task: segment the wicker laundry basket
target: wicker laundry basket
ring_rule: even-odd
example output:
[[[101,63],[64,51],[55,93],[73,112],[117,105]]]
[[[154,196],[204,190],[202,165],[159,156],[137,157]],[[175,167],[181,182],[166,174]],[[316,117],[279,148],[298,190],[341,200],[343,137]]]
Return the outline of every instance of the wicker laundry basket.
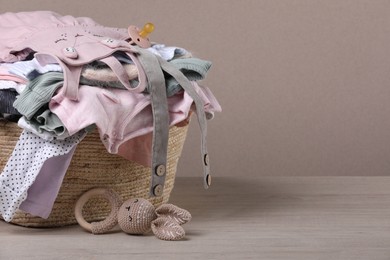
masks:
[[[56,200],[52,211],[48,219],[43,219],[21,211],[17,212],[11,223],[28,227],[56,227],[74,224],[77,224],[74,214],[74,207],[77,200],[81,194],[94,187],[108,187],[114,190],[124,199],[139,197],[149,198],[149,188],[151,176],[150,169],[130,161],[126,160],[119,156],[108,153],[102,143],[96,131],[87,135],[82,142],[78,145],[67,172]],[[188,126],[179,127],[175,126],[170,128],[169,134],[167,166],[167,173],[164,191],[161,197],[150,198],[150,201],[156,206],[160,205],[167,202],[173,188],[177,165],[187,133]],[[7,162],[21,133],[22,129],[18,127],[16,123],[0,121],[0,172]],[[89,201],[83,208],[83,215],[88,222],[103,220],[109,213],[110,207],[105,199],[101,198],[97,198]]]

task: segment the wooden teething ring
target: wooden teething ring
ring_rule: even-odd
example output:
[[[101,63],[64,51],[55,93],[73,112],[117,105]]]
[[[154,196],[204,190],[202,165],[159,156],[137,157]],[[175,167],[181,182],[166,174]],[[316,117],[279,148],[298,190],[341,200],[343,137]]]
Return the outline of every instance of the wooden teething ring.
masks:
[[[93,224],[97,224],[104,229],[100,228],[99,233],[104,233],[112,229],[117,223],[117,213],[122,203],[121,198],[113,191],[109,189],[103,188],[95,188],[86,192],[80,197],[76,203],[75,208],[75,217],[80,226],[86,230],[93,233]],[[108,200],[111,206],[111,211],[108,217],[102,221],[99,222],[89,223],[83,218],[82,211],[83,207],[88,200],[96,196],[102,196]]]

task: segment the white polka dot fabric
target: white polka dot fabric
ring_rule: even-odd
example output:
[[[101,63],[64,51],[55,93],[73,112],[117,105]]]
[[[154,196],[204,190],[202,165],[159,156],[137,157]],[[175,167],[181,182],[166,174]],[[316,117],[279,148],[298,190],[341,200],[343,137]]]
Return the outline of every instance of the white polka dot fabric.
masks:
[[[85,137],[86,133],[82,131],[63,140],[55,140],[47,141],[24,129],[16,145],[12,154],[9,159],[0,176],[0,213],[3,217],[5,221],[11,221],[16,211],[20,205],[27,197],[27,190],[32,185],[40,171],[41,168],[47,159],[55,156],[67,154]]]

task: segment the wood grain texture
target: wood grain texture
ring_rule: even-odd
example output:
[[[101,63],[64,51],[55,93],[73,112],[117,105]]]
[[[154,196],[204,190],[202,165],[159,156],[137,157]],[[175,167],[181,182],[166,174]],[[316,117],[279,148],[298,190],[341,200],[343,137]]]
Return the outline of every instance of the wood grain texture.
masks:
[[[190,211],[193,217],[191,221],[183,226],[186,231],[186,239],[182,241],[168,242],[159,240],[151,234],[144,236],[133,236],[127,235],[117,229],[110,234],[102,235],[90,235],[77,226],[55,229],[29,229],[0,222],[0,259],[27,259],[31,260],[60,259],[239,259],[342,259],[367,260],[390,259],[390,177],[261,177],[252,179],[228,178],[214,178],[212,188],[203,191],[201,178],[178,178],[172,195],[171,202]]]

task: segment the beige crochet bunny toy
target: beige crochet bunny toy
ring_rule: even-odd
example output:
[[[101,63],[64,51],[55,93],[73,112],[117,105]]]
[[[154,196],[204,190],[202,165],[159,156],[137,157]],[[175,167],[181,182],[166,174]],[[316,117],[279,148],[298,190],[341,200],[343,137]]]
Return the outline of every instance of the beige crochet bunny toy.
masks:
[[[107,232],[118,224],[123,231],[129,234],[144,234],[152,230],[156,237],[163,240],[181,240],[185,235],[185,231],[181,225],[191,220],[191,214],[187,211],[171,204],[164,204],[156,208],[147,200],[142,198],[129,199],[123,203],[118,195],[113,190],[102,188],[95,188],[83,194],[76,203],[75,212],[76,219],[81,227],[95,234],[102,234]],[[103,221],[90,223],[86,222],[82,215],[82,209],[84,205],[92,196],[104,196],[110,202],[112,209],[109,216]]]

